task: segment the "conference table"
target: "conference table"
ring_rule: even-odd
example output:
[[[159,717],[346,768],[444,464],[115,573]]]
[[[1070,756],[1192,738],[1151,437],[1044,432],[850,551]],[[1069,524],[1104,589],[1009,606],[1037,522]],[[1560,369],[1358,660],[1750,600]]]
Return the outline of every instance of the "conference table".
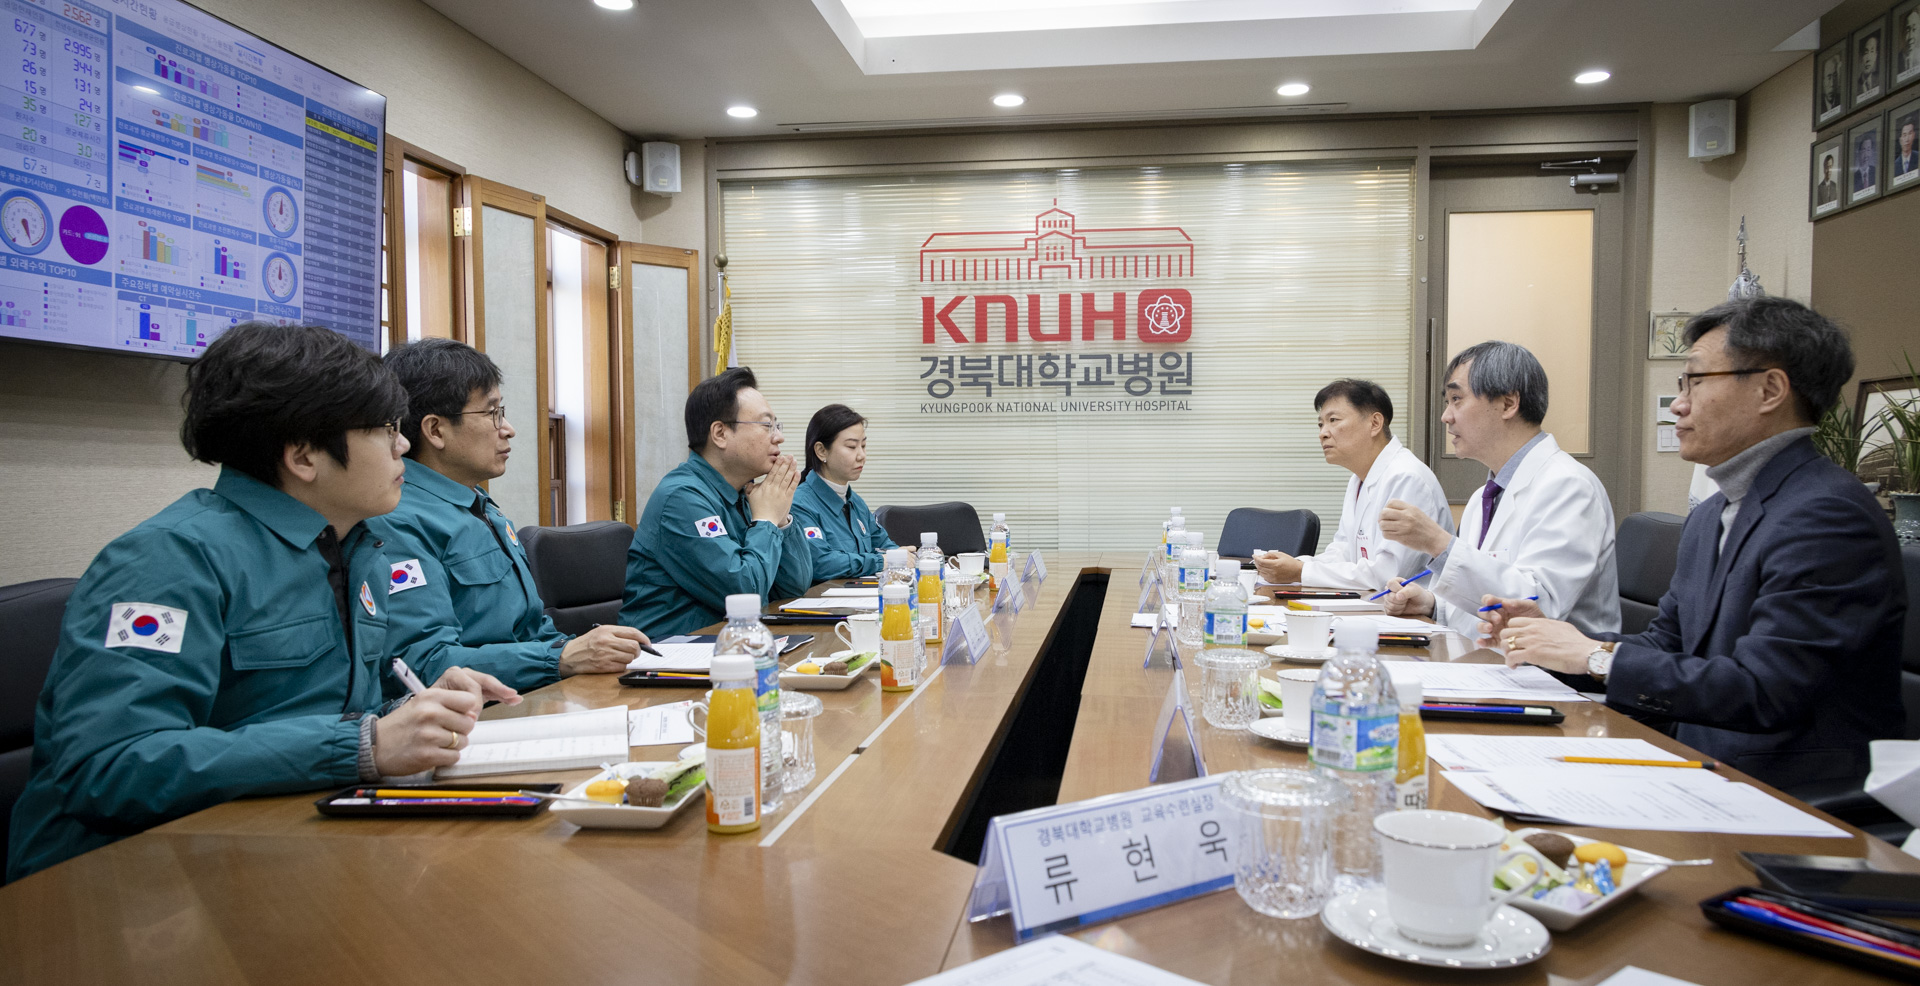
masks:
[[[1192,666],[1143,668],[1146,631],[1131,628],[1142,554],[1082,552],[1048,557],[1049,578],[1027,584],[1031,601],[977,663],[943,665],[915,692],[882,693],[873,674],[844,691],[813,692],[825,705],[815,724],[816,777],[751,834],[710,836],[697,806],[655,831],[582,830],[547,810],[525,819],[331,819],[315,812],[315,793],[236,800],[173,821],[0,888],[0,983],[752,983],[894,984],[919,979],[1016,945],[1008,917],[970,923],[964,914],[976,870],[972,858],[984,819],[999,811],[1141,789],[1159,750],[1169,771],[1198,757],[1208,773],[1305,763],[1304,753],[1206,724],[1194,709],[1194,751],[1180,729],[1165,747],[1154,726],[1175,674],[1200,693]],[[1228,889],[1075,931],[1078,939],[1206,983],[1456,982],[1594,984],[1629,964],[1704,984],[1875,982],[1870,974],[1715,928],[1700,915],[1698,901],[1754,879],[1738,850],[1866,856],[1875,867],[1920,873],[1920,861],[1845,825],[1849,838],[1789,838],[1563,828],[1678,859],[1712,858],[1713,865],[1672,869],[1616,908],[1554,938],[1551,953],[1527,967],[1475,973],[1413,966],[1365,953],[1335,938],[1314,918],[1286,921],[1259,915]],[[483,713],[488,718],[676,702],[701,695],[696,689],[622,688],[611,674],[570,678]],[[1595,702],[1567,703],[1558,728],[1430,721],[1428,732],[1637,737],[1682,754],[1688,748]],[[1432,648],[1382,651],[1389,660],[1499,661],[1456,637],[1436,635]],[[1432,806],[1489,816],[1432,770]],[[591,769],[485,779],[581,782]],[[838,647],[829,626],[781,628],[819,634],[812,652]],[[672,748],[635,748],[635,760],[673,760]]]

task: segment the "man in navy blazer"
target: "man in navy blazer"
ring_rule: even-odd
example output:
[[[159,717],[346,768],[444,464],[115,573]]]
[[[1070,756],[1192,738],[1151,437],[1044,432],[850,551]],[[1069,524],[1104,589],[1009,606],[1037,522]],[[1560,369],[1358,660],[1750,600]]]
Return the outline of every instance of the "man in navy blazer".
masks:
[[[1666,724],[1673,737],[1769,784],[1785,787],[1813,780],[1863,777],[1869,769],[1869,740],[1901,737],[1904,721],[1899,672],[1907,593],[1897,542],[1885,514],[1859,480],[1817,453],[1808,436],[1853,373],[1854,359],[1844,333],[1820,314],[1788,299],[1765,297],[1722,304],[1692,319],[1684,331],[1690,350],[1674,407],[1683,459],[1706,464],[1722,490],[1688,514],[1673,580],[1652,623],[1643,634],[1588,637],[1567,623],[1544,620],[1524,600],[1505,600],[1486,633],[1506,649],[1508,665],[1533,664],[1560,673],[1592,676],[1585,684],[1604,690],[1609,706]]]

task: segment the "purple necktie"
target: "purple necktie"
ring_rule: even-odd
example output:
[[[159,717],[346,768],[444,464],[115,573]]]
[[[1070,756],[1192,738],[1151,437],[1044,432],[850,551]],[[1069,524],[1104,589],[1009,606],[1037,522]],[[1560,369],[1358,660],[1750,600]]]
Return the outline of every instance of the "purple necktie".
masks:
[[[1482,527],[1476,547],[1483,546],[1485,538],[1503,489],[1491,476],[1483,489],[1482,498]]]

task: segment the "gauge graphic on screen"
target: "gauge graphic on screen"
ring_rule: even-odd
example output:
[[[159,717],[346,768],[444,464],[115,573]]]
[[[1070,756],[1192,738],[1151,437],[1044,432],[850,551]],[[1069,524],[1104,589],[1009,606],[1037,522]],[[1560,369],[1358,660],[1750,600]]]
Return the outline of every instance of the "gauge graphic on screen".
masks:
[[[261,282],[270,298],[276,302],[284,304],[290,301],[296,293],[298,285],[298,275],[296,267],[291,258],[283,253],[275,252],[269,254],[264,263]]]
[[[38,197],[23,189],[11,189],[0,195],[0,236],[16,251],[23,254],[36,254],[44,250],[50,240],[51,223],[48,208]]]
[[[273,186],[263,198],[262,208],[267,227],[274,235],[283,238],[291,237],[296,230],[299,220],[298,206],[291,192],[282,187]]]

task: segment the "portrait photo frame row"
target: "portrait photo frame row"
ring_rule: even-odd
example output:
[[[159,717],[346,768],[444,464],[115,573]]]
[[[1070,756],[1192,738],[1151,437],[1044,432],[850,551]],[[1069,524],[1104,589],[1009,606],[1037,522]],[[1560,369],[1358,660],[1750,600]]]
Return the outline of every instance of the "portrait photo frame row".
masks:
[[[1887,12],[1819,51],[1814,66],[1813,125],[1816,130],[1829,125],[1920,80],[1920,0],[1901,0]]]
[[[1817,220],[1888,195],[1920,186],[1920,92],[1916,97],[1812,145],[1809,168],[1809,219]]]

